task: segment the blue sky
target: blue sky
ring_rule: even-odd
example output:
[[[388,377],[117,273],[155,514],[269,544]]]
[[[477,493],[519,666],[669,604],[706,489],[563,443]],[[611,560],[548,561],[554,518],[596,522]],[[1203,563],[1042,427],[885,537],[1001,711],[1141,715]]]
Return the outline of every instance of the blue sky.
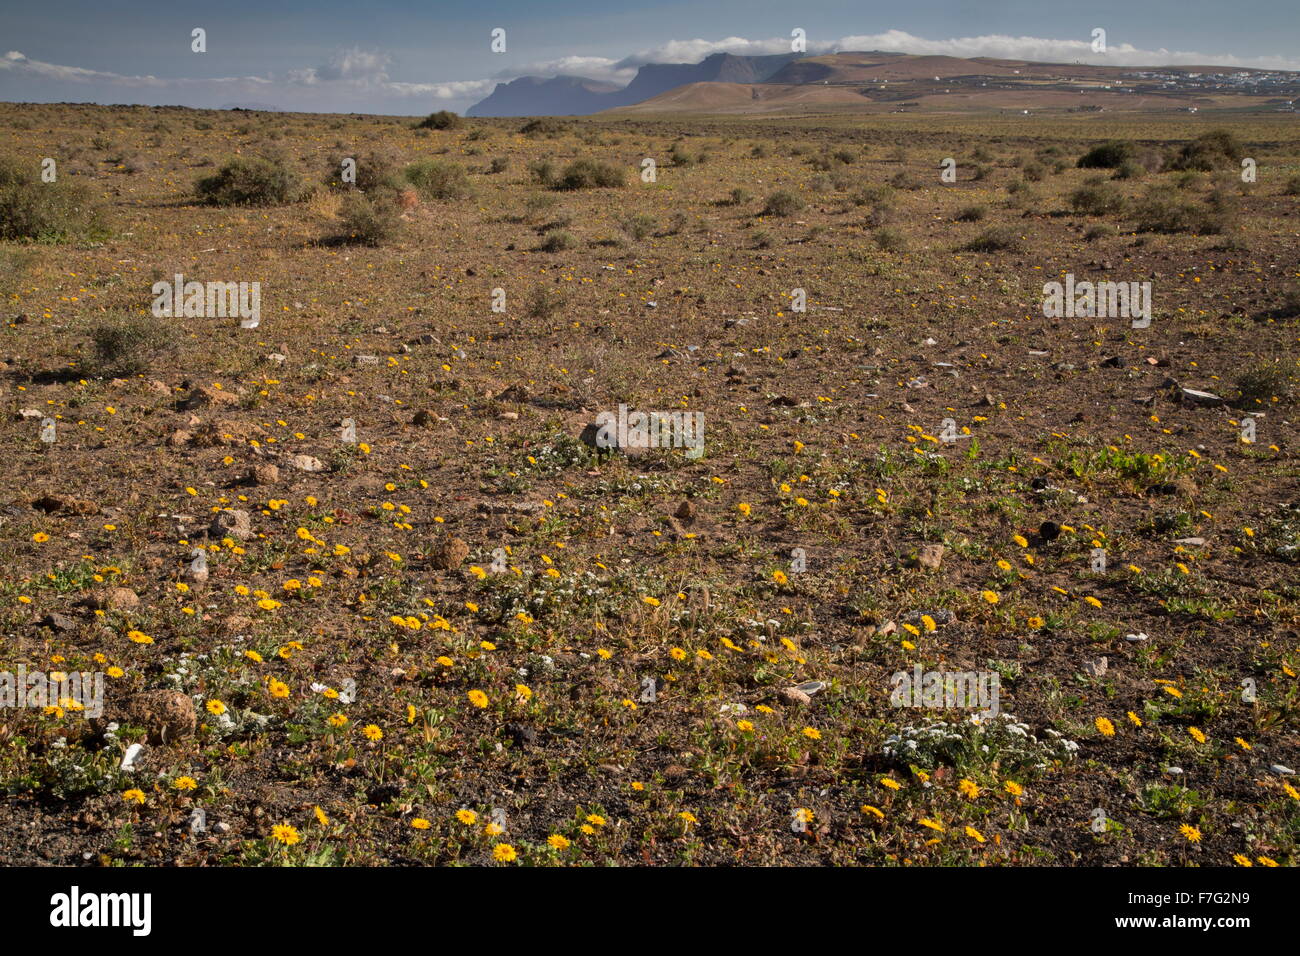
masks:
[[[762,0],[533,0],[425,0],[360,0],[173,2],[43,0],[37,3],[7,2],[0,14],[0,100],[167,104],[214,107],[239,104],[322,111],[421,114],[440,108],[463,110],[490,92],[495,83],[526,74],[572,73],[626,83],[642,62],[693,62],[718,49],[742,53],[788,52],[791,28],[805,29],[811,50],[872,49],[1132,64],[1197,63],[1300,69],[1300,3],[1295,0],[1093,0],[1086,4],[1053,0],[913,0],[894,2],[823,0],[775,3]],[[1094,27],[1106,28],[1109,51],[1103,58],[1087,48]],[[506,54],[490,52],[490,30],[506,29]],[[207,31],[207,53],[191,52],[191,29]]]

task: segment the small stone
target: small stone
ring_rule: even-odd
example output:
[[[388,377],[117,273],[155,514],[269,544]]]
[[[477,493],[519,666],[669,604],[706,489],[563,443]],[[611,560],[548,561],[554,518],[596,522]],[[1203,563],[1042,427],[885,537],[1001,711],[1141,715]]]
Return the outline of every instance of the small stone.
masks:
[[[431,556],[431,562],[436,569],[443,570],[453,570],[461,566],[467,558],[470,550],[466,542],[459,538],[451,537],[443,540],[435,547]]]
[[[1194,404],[1208,406],[1215,406],[1223,404],[1223,399],[1218,395],[1208,392],[1186,388],[1181,388],[1179,394],[1180,400],[1190,402]]]
[[[248,633],[252,630],[254,623],[251,618],[240,615],[233,615],[224,619],[222,623],[222,631],[228,636],[234,636]]]
[[[281,477],[278,466],[270,464],[263,464],[255,467],[253,475],[257,485],[272,485],[278,483]]]
[[[797,687],[787,687],[781,689],[778,693],[778,697],[783,703],[793,706],[808,706],[811,702],[811,697]]]
[[[320,472],[325,470],[325,465],[318,459],[310,455],[298,454],[289,459],[289,464],[296,469],[307,472]]]
[[[55,495],[45,495],[33,501],[32,508],[49,513],[57,513],[81,515],[85,516],[97,514],[101,510],[95,502],[70,496],[54,494]]]
[[[185,447],[193,438],[193,433],[183,430],[178,429],[171,434],[168,439],[168,445],[174,448]]]
[[[191,390],[184,403],[186,407],[191,408],[210,406],[230,406],[239,404],[240,399],[238,394],[214,386],[200,385]]]
[[[76,621],[62,614],[55,612],[51,612],[43,617],[37,622],[38,626],[44,627],[59,632],[73,631],[77,625]]]
[[[1089,676],[1095,678],[1103,677],[1107,673],[1108,667],[1108,658],[1104,656],[1098,658],[1085,660],[1083,663],[1084,672]]]
[[[1143,643],[1150,639],[1147,634],[1143,632],[1144,633],[1130,634],[1126,635],[1125,640],[1131,643]]]
[[[936,570],[940,568],[946,549],[943,544],[926,544],[919,549],[917,560],[919,565],[925,568]]]
[[[175,741],[194,733],[197,721],[192,699],[184,693],[168,690],[153,690],[139,693],[127,704],[129,718],[144,728],[148,734],[150,743],[163,744]]]
[[[1282,764],[1275,764],[1270,766],[1270,771],[1275,774],[1279,775],[1288,776],[1296,774],[1294,770]]]
[[[218,538],[229,537],[242,541],[247,540],[253,536],[250,517],[247,511],[236,509],[227,509],[218,513],[214,518],[209,529],[209,536]]]
[[[139,606],[140,600],[137,594],[129,588],[120,587],[118,588],[110,588],[101,595],[98,602],[103,610],[129,610]]]

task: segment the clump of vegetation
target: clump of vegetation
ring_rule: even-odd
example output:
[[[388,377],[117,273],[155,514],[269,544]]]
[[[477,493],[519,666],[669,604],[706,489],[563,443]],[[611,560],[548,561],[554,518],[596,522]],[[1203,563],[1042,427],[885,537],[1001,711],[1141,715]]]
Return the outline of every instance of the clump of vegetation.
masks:
[[[788,190],[777,190],[768,196],[764,208],[759,215],[766,216],[787,217],[795,214],[805,207],[804,201],[796,194]]]
[[[198,198],[205,203],[222,206],[262,206],[279,205],[298,199],[299,185],[297,176],[279,161],[261,157],[237,157],[227,162],[215,175],[198,179],[195,187]]]
[[[355,182],[347,183],[342,180],[343,161],[349,157],[337,156],[330,162],[324,182],[332,190],[354,189],[367,193],[383,190],[396,191],[402,187],[401,176],[395,155],[391,152],[372,151],[365,154],[355,157]]]
[[[466,170],[457,164],[432,160],[421,160],[410,164],[403,171],[403,178],[414,187],[422,198],[428,200],[446,201],[464,198],[472,194],[472,190]]]
[[[1114,140],[1097,145],[1080,157],[1076,164],[1078,168],[1096,168],[1117,169],[1125,163],[1134,159],[1137,153],[1136,145],[1130,141],[1122,141]]]
[[[548,233],[546,238],[539,247],[542,252],[555,253],[572,249],[577,245],[577,241],[573,235],[564,229],[557,229]]]
[[[1234,134],[1225,130],[1216,130],[1204,134],[1184,145],[1169,158],[1168,167],[1175,170],[1186,170],[1209,171],[1226,166],[1238,167],[1244,154],[1244,148]]]
[[[897,253],[905,251],[907,247],[906,237],[899,229],[885,227],[878,229],[873,233],[873,238],[879,248],[883,251]]]
[[[752,199],[752,194],[747,190],[741,187],[736,187],[731,190],[726,199],[720,202],[720,205],[740,206],[748,202]]]
[[[51,183],[40,181],[39,167],[34,164],[30,172],[11,160],[0,160],[0,240],[33,240],[41,242],[58,242],[78,238],[99,238],[106,232],[101,211],[93,201],[89,189],[61,180]]]
[[[569,128],[569,124],[553,118],[540,118],[529,121],[518,131],[523,135],[531,137],[543,137],[553,138],[565,134]]]
[[[685,150],[681,144],[675,144],[672,148],[669,157],[673,166],[687,167],[695,164],[699,161],[698,157],[691,154]]]
[[[460,128],[464,125],[462,117],[452,111],[442,110],[430,114],[416,125],[415,129],[452,130]]]
[[[987,207],[980,205],[972,205],[964,208],[958,211],[954,217],[955,221],[962,222],[975,222],[983,220],[987,215]]]
[[[1239,392],[1240,400],[1247,403],[1269,402],[1274,398],[1289,399],[1300,381],[1300,360],[1293,358],[1278,358],[1251,366],[1237,375],[1233,382]],[[1300,314],[1300,300],[1296,304],[1296,312]]]
[[[386,192],[373,195],[357,192],[345,197],[340,214],[343,232],[337,240],[374,246],[390,239],[396,234],[400,224],[400,215],[397,203],[392,195]]]
[[[886,201],[893,195],[893,189],[885,185],[868,185],[857,190],[848,198],[855,206],[872,205]]]
[[[900,170],[890,178],[888,182],[892,188],[911,191],[919,190],[921,186],[920,182],[910,173],[905,170]]]
[[[1217,235],[1226,230],[1228,223],[1227,199],[1218,193],[1204,204],[1183,198],[1166,185],[1151,188],[1144,197],[1138,201],[1134,209],[1137,232],[1173,233],[1193,233],[1203,235]]]
[[[583,158],[570,163],[551,184],[551,188],[559,190],[575,190],[593,188],[608,188],[624,186],[625,180],[624,171],[610,164],[595,160]]]
[[[1087,215],[1102,215],[1121,212],[1125,204],[1125,197],[1118,187],[1098,177],[1089,178],[1080,188],[1071,193],[1069,199],[1070,205],[1075,212]]]
[[[981,252],[991,252],[1017,250],[1020,246],[1020,238],[1016,230],[1008,226],[995,226],[986,230],[962,247],[964,251]]]
[[[553,318],[563,310],[567,303],[566,297],[558,290],[553,290],[544,285],[538,285],[531,288],[525,307],[525,313],[528,318],[545,320]]]
[[[644,239],[653,234],[657,228],[656,220],[648,214],[641,213],[625,217],[620,222],[620,226],[627,235],[633,239],[639,241]]]
[[[146,373],[164,356],[177,348],[178,342],[171,333],[174,328],[155,318],[117,315],[96,324],[90,329],[92,348],[91,371],[96,374],[115,377],[126,377]]]

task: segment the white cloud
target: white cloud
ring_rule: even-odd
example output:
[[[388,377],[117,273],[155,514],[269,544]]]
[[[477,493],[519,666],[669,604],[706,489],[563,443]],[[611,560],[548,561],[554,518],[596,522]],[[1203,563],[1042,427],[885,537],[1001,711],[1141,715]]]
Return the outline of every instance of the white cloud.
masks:
[[[1177,65],[1214,65],[1271,70],[1300,70],[1300,59],[1282,56],[1240,57],[1199,52],[1142,49],[1109,37],[1106,54],[1093,53],[1090,38],[1070,40],[994,35],[936,40],[928,40],[900,31],[892,30],[880,34],[844,37],[830,45],[837,51],[877,51],[972,58],[981,57],[1028,60],[1042,62],[1082,62],[1098,65],[1141,66]]]
[[[639,66],[603,57],[583,56],[571,56],[553,60],[522,65],[502,71],[495,75],[495,79],[508,80],[528,75],[547,76],[572,75],[625,85],[633,79]]]

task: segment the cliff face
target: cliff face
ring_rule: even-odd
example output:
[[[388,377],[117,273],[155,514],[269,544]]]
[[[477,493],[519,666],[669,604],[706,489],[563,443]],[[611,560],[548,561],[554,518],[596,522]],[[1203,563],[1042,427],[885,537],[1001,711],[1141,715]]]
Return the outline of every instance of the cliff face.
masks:
[[[620,91],[618,85],[572,76],[560,76],[552,78],[526,76],[497,86],[489,96],[468,110],[466,115],[473,117],[584,115],[597,112],[607,108],[608,97]]]
[[[687,84],[701,82],[754,83],[763,82],[797,58],[798,54],[788,54],[751,57],[720,53],[706,58],[698,64],[648,64],[641,67],[631,83],[620,89],[617,85],[563,75],[550,79],[529,76],[498,85],[488,97],[468,110],[467,116],[506,116],[585,115],[616,107],[634,104]]]

